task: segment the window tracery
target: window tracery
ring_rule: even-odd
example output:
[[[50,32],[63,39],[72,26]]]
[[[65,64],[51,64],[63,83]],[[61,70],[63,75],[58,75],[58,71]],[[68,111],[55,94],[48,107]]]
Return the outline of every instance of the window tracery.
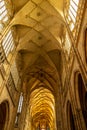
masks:
[[[17,113],[15,121],[15,127],[19,127],[18,126],[19,122],[18,124],[19,120],[19,117],[21,113],[23,104],[23,93],[21,92],[19,99],[18,107],[17,112]]]
[[[20,95],[18,107],[17,113],[21,113],[22,109],[23,101],[23,93],[20,94]]]
[[[70,2],[66,1],[65,10],[65,15],[68,25],[69,23],[70,29],[72,32],[75,26],[77,14],[79,4],[79,0],[71,0],[69,1]]]
[[[5,37],[2,43],[3,48],[6,56],[7,57],[11,50],[12,51],[14,47],[14,42],[12,34],[12,33],[11,29]]]
[[[5,2],[4,0],[0,0],[0,32],[3,28],[6,21],[7,22],[9,18],[8,17],[8,12],[6,7]]]
[[[6,27],[6,26],[9,22],[10,21],[11,13],[8,12],[11,12],[12,8],[11,10],[11,5],[8,4],[12,4],[8,2],[10,1],[4,0],[0,0],[0,34],[1,32],[0,37],[0,43],[1,41],[0,46],[0,61],[1,63],[4,62],[7,57],[12,50],[13,52],[14,46],[14,42],[13,38],[12,29],[9,30],[9,32],[6,32],[8,33],[4,36],[2,36],[2,32],[4,31],[4,27]]]

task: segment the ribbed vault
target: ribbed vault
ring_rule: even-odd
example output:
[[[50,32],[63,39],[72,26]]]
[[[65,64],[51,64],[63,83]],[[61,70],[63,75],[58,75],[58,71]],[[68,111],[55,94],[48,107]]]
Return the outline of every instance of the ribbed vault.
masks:
[[[50,91],[42,86],[42,87],[39,88],[34,90],[31,94],[30,96],[30,100],[29,104],[30,108],[30,113],[32,117],[33,122],[36,127],[38,127],[38,125],[43,124],[46,125],[44,124],[48,125],[49,127],[53,127],[55,119],[55,104],[54,97],[51,92],[52,91]],[[44,123],[45,121],[45,124]]]
[[[14,39],[19,43],[17,49],[17,50],[22,56],[22,75],[24,75],[25,71],[33,65],[38,63],[36,62],[39,61],[38,64],[42,69],[42,63],[43,63],[47,64],[55,69],[55,70],[60,71],[62,70],[62,58],[61,60],[62,54],[62,41],[65,28],[65,25],[64,20],[61,14],[62,14],[63,10],[63,1],[59,2],[61,3],[54,1],[56,0],[31,0],[27,1],[27,0],[25,2],[23,1],[16,3],[16,1],[17,0],[13,1],[14,7],[15,16],[12,20],[10,24],[11,26],[15,26],[16,28],[17,35],[17,39]],[[60,73],[62,72],[57,72]],[[45,66],[44,67],[45,69]]]
[[[17,44],[18,42],[17,50],[19,59],[18,61],[21,67],[19,68],[19,72],[22,79],[23,85],[23,91],[25,88],[25,91],[27,95],[29,94],[30,96],[29,101],[29,105],[30,115],[32,119],[33,124],[36,127],[44,125],[44,128],[47,124],[50,128],[54,129],[56,124],[55,111],[55,98],[59,88],[60,88],[62,72],[62,52],[63,47],[62,47],[64,35],[65,25],[63,17],[63,0],[57,2],[56,0],[23,0],[19,1],[15,0],[13,1],[15,17],[11,20],[10,26],[14,26],[16,29],[17,36],[15,40]]]

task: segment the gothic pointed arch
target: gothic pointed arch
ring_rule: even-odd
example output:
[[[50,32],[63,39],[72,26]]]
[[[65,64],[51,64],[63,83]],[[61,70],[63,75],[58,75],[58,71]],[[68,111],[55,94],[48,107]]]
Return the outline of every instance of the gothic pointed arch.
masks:
[[[87,129],[87,91],[84,83],[83,78],[81,74],[82,73],[77,72],[75,75],[75,82],[76,96],[76,100],[78,108],[81,110],[85,124],[85,125]]]
[[[5,129],[6,130],[8,125],[9,117],[9,105],[7,101],[3,101],[0,105],[0,130],[4,130]]]
[[[69,100],[67,103],[67,120],[68,130],[76,130],[75,125],[74,117],[71,104]]]

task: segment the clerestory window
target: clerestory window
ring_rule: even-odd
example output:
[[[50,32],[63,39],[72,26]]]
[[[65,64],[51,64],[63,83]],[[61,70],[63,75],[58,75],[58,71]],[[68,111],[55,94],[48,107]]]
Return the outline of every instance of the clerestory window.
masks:
[[[21,113],[22,109],[23,99],[23,94],[21,93],[19,100],[18,108],[17,113]]]
[[[7,34],[3,40],[2,44],[6,57],[7,57],[10,52],[13,51],[14,47],[14,42],[12,34],[12,33],[11,29]]]
[[[66,19],[68,24],[69,24],[71,32],[72,31],[73,31],[76,21],[77,14],[79,2],[79,0],[70,0],[68,4],[66,1],[66,7],[65,11],[66,9],[65,13],[66,12],[65,16],[66,14]]]
[[[4,26],[5,22],[7,22],[9,19],[8,13],[5,2],[4,0],[0,0],[0,30],[2,30]]]
[[[17,113],[15,121],[15,127],[18,127],[19,123],[19,117],[21,113],[22,109],[23,101],[23,93],[20,94],[19,102],[18,106]]]
[[[14,46],[14,41],[12,32],[11,28],[8,32],[7,30],[7,34],[4,36],[2,36],[3,30],[4,32],[4,27],[6,27],[10,19],[10,15],[9,13],[10,9],[8,8],[11,7],[11,3],[8,2],[10,1],[6,0],[0,0],[0,62],[4,62],[7,57],[8,57],[9,53],[13,51],[15,44]],[[10,6],[8,5],[10,4]]]

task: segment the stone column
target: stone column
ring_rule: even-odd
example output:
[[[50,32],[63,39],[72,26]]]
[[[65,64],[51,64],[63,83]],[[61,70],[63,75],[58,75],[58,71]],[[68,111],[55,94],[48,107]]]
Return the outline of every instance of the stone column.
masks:
[[[85,122],[84,121],[82,112],[81,108],[78,108],[77,105],[75,97],[73,93],[72,94],[73,91],[71,87],[70,88],[70,92],[69,90],[70,94],[71,102],[74,118],[74,119],[76,130],[86,130]]]
[[[78,130],[86,130],[86,126],[83,118],[82,111],[81,109],[76,109],[76,113],[75,118],[76,122],[78,122]]]
[[[58,94],[55,100],[55,109],[56,113],[55,111],[56,115],[56,124],[57,130],[63,130],[62,119],[62,110],[61,97],[58,95],[60,94]]]
[[[24,130],[32,130],[31,126],[32,122],[32,120],[30,114],[28,106],[27,109],[25,122],[25,125]]]

